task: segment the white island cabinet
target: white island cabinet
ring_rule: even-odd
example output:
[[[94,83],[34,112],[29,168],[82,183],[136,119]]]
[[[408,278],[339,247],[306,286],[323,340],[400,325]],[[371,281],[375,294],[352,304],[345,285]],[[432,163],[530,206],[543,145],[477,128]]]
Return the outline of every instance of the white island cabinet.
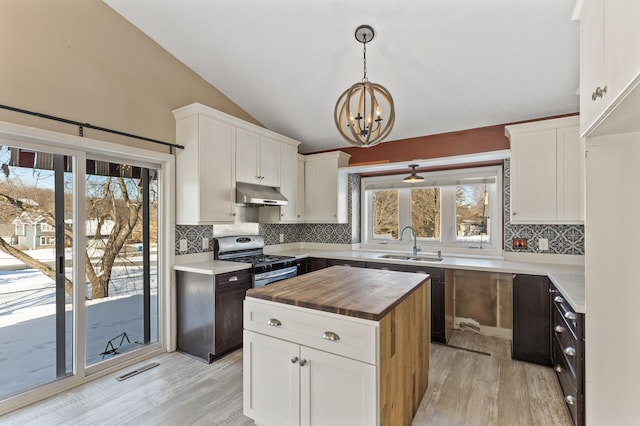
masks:
[[[261,426],[280,425],[346,425],[350,426],[409,425],[427,388],[429,358],[429,281],[427,277],[408,273],[336,266],[248,291],[244,304],[243,395],[244,414]]]
[[[343,339],[358,335],[361,326],[369,337],[367,350],[374,354],[376,325],[354,324],[347,319],[336,319],[327,314],[280,308],[276,306],[268,306],[271,302],[249,301],[244,304],[249,319],[244,332],[244,369],[252,373],[244,377],[245,414],[254,419],[257,424],[306,425],[377,425],[376,404],[376,365],[367,362],[363,359],[354,359],[338,354],[315,349],[316,344],[304,340],[305,328],[320,338],[324,332],[331,332]],[[292,329],[290,333],[277,333],[275,338],[269,327],[269,321],[283,323]],[[255,328],[263,332],[248,331]]]

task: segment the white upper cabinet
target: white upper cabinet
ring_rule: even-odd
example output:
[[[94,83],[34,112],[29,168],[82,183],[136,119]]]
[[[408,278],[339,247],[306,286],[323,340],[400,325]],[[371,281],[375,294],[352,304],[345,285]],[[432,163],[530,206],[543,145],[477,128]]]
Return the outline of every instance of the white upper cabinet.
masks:
[[[349,155],[341,151],[335,151],[324,153],[305,156],[305,221],[313,223],[348,223],[347,201],[348,180],[347,173],[339,173],[339,168],[348,166]]]
[[[242,128],[237,128],[236,135],[236,180],[238,181],[276,187],[280,185],[280,149],[281,143],[252,131]]]
[[[295,185],[298,178],[298,166],[297,148],[299,142],[249,123],[201,104],[195,103],[173,111],[176,121],[176,143],[186,146],[184,150],[176,150],[176,224],[187,225],[225,223],[234,223],[236,219],[235,188],[236,181],[279,187],[281,182],[281,176],[285,176],[284,192],[287,199],[294,199],[293,210],[284,210],[289,219],[295,216],[295,200],[298,189]]]
[[[569,117],[522,124],[505,127],[505,132],[511,143],[511,224],[577,224],[584,223],[584,152],[582,142],[579,136],[579,116]]]
[[[640,131],[640,124],[633,112],[640,108],[640,2],[636,0],[578,0],[573,18],[581,20],[581,71],[580,92],[581,136],[587,136]]]
[[[223,223],[235,223],[235,128],[209,115],[209,109],[199,104],[195,104],[173,111],[176,121],[176,142],[185,146],[183,150],[178,149],[176,153],[176,224],[187,225]],[[211,178],[212,169],[216,171],[216,179]]]
[[[280,165],[279,176],[281,194],[288,200],[288,204],[280,207],[275,206],[261,207],[259,211],[259,223],[292,223],[301,222],[302,218],[299,212],[301,203],[304,209],[304,198],[299,198],[299,188],[304,188],[304,180],[300,180],[298,154],[296,147],[283,144],[280,147],[280,156],[279,161]]]

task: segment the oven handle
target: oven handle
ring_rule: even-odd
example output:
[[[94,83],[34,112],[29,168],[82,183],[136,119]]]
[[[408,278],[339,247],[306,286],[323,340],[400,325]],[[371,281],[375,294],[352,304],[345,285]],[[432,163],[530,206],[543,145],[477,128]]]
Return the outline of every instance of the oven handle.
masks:
[[[292,277],[297,276],[297,267],[292,267],[286,268],[279,270],[270,272],[266,275],[255,279],[255,287],[260,287],[266,284],[268,284],[278,280],[280,276],[281,277]]]

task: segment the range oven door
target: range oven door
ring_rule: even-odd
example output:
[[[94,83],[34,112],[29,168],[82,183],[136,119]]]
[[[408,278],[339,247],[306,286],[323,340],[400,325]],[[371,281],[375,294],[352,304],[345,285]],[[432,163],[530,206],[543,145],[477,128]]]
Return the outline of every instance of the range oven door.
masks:
[[[257,288],[277,281],[286,279],[291,278],[297,276],[297,266],[294,266],[285,268],[261,273],[255,275],[254,287]]]

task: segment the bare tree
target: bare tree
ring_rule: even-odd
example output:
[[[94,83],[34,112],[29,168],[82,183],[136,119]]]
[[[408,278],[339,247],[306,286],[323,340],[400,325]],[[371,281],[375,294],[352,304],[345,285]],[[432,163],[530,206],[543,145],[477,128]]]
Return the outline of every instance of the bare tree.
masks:
[[[140,235],[142,200],[142,193],[136,179],[119,177],[103,177],[93,176],[87,183],[88,194],[87,199],[87,220],[94,220],[93,236],[87,236],[88,240],[85,252],[85,271],[91,287],[91,298],[95,299],[109,296],[109,284],[114,266],[124,247],[136,229]],[[11,216],[15,217],[23,212],[44,218],[45,222],[52,226],[56,225],[54,214],[53,190],[38,188],[36,183],[24,186],[19,178],[10,179],[7,175],[7,180],[0,185],[0,217],[5,224]],[[16,258],[29,267],[36,269],[52,280],[56,280],[56,270],[53,266],[31,256],[0,237],[0,250]],[[71,247],[73,239],[72,222],[64,221],[65,247]],[[65,291],[72,296],[73,286],[72,281],[65,277]],[[85,224],[78,224],[80,232],[85,232]]]

